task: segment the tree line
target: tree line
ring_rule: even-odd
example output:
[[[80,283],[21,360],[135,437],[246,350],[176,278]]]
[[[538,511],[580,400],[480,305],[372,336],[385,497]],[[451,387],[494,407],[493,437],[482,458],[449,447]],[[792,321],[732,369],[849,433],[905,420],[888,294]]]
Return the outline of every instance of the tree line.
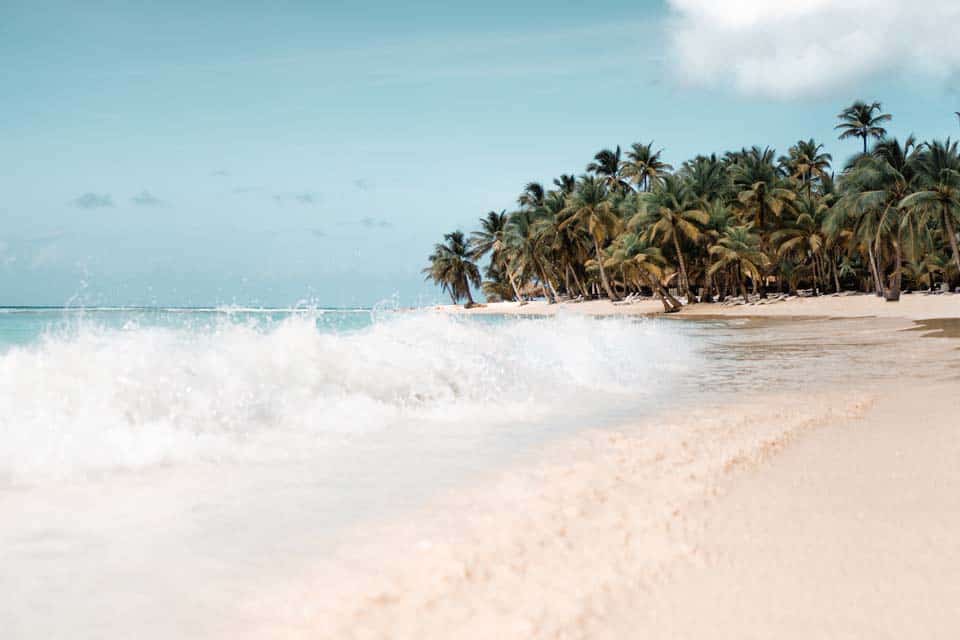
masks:
[[[682,303],[721,301],[731,296],[766,296],[772,291],[795,294],[803,288],[813,295],[848,290],[871,292],[897,302],[903,290],[956,284],[960,271],[957,229],[960,224],[960,152],[951,139],[920,142],[911,135],[903,140],[888,136],[884,125],[892,119],[878,102],[856,102],[838,114],[839,139],[859,138],[863,149],[836,173],[830,156],[816,140],[800,140],[779,157],[773,149],[756,146],[722,154],[698,155],[676,168],[663,161],[663,151],[650,143],[635,143],[624,154],[620,147],[599,151],[581,176],[560,175],[549,189],[534,181],[525,186],[513,211],[490,211],[469,236],[458,230],[447,234],[434,248],[424,273],[456,302],[474,303],[471,287],[480,288],[487,300],[517,300],[543,295],[550,303],[563,299],[605,297],[615,301],[631,295],[656,295],[668,312],[680,310]]]

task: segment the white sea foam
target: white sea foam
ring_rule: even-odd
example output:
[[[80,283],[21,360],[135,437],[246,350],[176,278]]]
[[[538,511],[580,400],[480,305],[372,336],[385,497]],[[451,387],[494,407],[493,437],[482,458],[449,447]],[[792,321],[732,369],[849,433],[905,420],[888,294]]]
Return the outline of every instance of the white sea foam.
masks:
[[[675,328],[663,322],[571,317],[484,322],[433,314],[395,314],[364,329],[338,332],[319,331],[313,315],[294,316],[268,326],[225,322],[201,328],[103,327],[88,319],[66,331],[50,333],[31,345],[9,348],[0,358],[0,479],[17,482],[82,473],[202,460],[273,460],[305,455],[316,446],[344,446],[343,438],[412,423],[424,433],[469,423],[474,428],[485,424],[524,423],[576,412],[600,411],[614,397],[637,402],[663,391],[695,361],[695,350]]]

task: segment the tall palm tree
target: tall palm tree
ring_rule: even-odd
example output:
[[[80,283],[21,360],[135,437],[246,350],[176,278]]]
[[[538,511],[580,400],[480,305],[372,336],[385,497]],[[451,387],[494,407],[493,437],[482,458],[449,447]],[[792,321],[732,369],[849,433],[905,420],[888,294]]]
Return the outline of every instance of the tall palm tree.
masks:
[[[840,210],[847,209],[854,222],[854,233],[860,244],[866,247],[866,252],[874,278],[878,295],[885,295],[889,301],[899,300],[903,249],[902,242],[903,232],[912,219],[907,214],[919,211],[912,206],[901,206],[905,198],[912,192],[916,174],[914,167],[915,141],[912,136],[902,143],[895,139],[877,142],[871,154],[854,159],[843,175],[845,194],[838,205]],[[889,248],[894,269],[884,288],[884,253]]]
[[[587,165],[586,171],[593,174],[602,179],[606,186],[611,191],[619,191],[624,192],[630,190],[630,185],[621,177],[621,149],[618,145],[615,151],[604,149],[598,152],[594,157],[594,161]]]
[[[471,233],[470,242],[471,258],[477,262],[490,253],[490,264],[487,274],[488,278],[497,279],[493,276],[506,275],[518,303],[525,304],[513,273],[510,269],[506,241],[506,229],[508,218],[506,211],[496,212],[491,210],[486,216],[480,219],[480,229]]]
[[[653,152],[653,141],[648,144],[634,143],[626,153],[627,159],[620,163],[620,173],[623,177],[632,178],[640,191],[648,191],[660,180],[662,175],[673,170],[672,166],[661,160],[663,149]]]
[[[476,305],[471,294],[470,285],[481,287],[480,271],[471,258],[469,244],[460,230],[445,234],[443,243],[436,244],[433,252],[429,257],[429,265],[421,271],[426,274],[426,279],[431,280],[449,294],[454,304],[458,302],[465,297],[467,301],[466,308]]]
[[[620,299],[612,289],[604,266],[602,249],[608,240],[615,236],[619,229],[620,219],[616,214],[608,197],[609,191],[604,180],[591,176],[582,176],[575,192],[567,198],[567,204],[563,212],[566,217],[559,227],[565,229],[571,226],[578,226],[587,231],[594,243],[594,258],[598,263],[603,289],[611,301]]]
[[[927,144],[917,157],[916,161],[917,179],[919,191],[904,198],[900,204],[901,208],[911,208],[932,213],[939,217],[938,221],[952,251],[956,268],[960,274],[960,248],[958,250],[957,225],[960,220],[960,155],[958,155],[958,143],[948,139],[944,142],[937,141]]]
[[[878,139],[882,138],[887,134],[886,129],[879,125],[891,120],[892,116],[882,112],[881,102],[874,102],[870,104],[858,100],[844,110],[837,116],[840,122],[835,128],[842,131],[838,138],[842,140],[854,137],[862,138],[863,144],[863,154],[867,154],[867,142],[870,137]]]
[[[677,258],[681,282],[690,304],[695,303],[685,257],[681,245],[681,239],[697,244],[703,236],[701,227],[709,223],[709,214],[700,208],[687,187],[679,177],[667,175],[652,191],[643,196],[644,211],[639,215],[648,226],[646,235],[650,241],[672,246]],[[631,226],[637,226],[641,219],[631,220]]]

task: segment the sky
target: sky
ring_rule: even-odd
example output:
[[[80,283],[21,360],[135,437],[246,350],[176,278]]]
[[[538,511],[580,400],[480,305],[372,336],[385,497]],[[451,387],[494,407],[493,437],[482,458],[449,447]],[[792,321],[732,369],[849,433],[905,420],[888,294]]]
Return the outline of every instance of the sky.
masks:
[[[447,230],[471,230],[486,211],[512,208],[524,183],[580,172],[600,148],[653,140],[669,162],[756,144],[783,150],[801,138],[821,140],[840,166],[859,143],[836,140],[836,114],[854,99],[879,100],[893,117],[890,134],[928,139],[960,136],[960,51],[951,39],[960,23],[960,2],[937,0],[706,0],[626,1],[350,2],[59,2],[0,0],[0,305],[288,305],[367,306],[391,299],[408,306],[443,299],[420,273],[432,246]]]

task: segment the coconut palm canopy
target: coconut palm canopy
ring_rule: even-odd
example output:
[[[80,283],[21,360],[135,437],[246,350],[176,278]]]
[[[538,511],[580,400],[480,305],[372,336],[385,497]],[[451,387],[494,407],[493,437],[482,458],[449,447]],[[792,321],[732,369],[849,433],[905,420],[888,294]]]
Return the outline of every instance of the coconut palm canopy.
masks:
[[[614,301],[631,294],[658,295],[667,311],[677,311],[681,293],[689,304],[734,296],[767,295],[772,290],[791,294],[802,288],[814,295],[845,290],[871,291],[895,302],[903,289],[960,285],[960,153],[954,140],[890,139],[883,125],[893,120],[877,102],[857,101],[838,114],[839,139],[860,138],[867,147],[838,171],[821,141],[802,138],[780,155],[770,147],[753,146],[724,154],[699,155],[680,164],[677,171],[663,159],[663,151],[646,142],[599,150],[579,177],[567,173],[553,180],[551,189],[538,182],[527,182],[517,199],[518,210],[487,213],[465,247],[462,235],[448,234],[430,258],[429,275],[456,299],[468,299],[474,266],[468,259],[489,259],[482,288],[488,299],[524,299],[524,293],[539,291],[551,302],[564,298],[605,297]]]

